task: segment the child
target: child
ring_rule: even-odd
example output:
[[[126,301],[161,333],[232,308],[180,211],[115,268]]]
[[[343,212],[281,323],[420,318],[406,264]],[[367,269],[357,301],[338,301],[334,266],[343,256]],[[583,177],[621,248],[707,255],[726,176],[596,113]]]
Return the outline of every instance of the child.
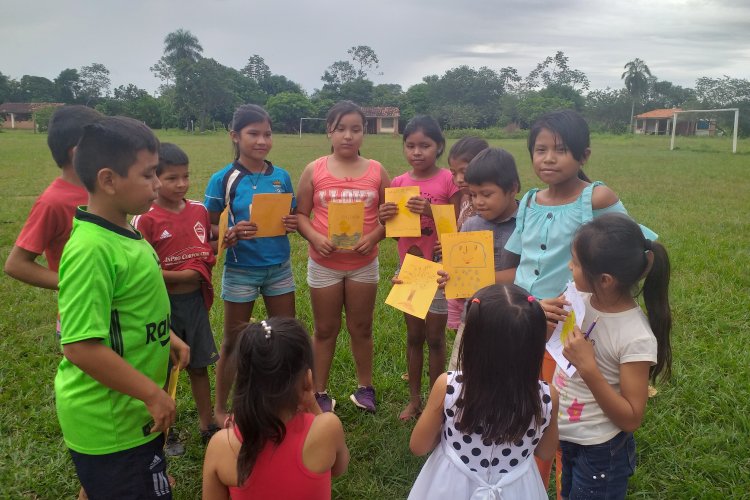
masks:
[[[432,204],[453,204],[457,213],[460,193],[449,171],[435,165],[445,148],[445,139],[437,122],[429,116],[417,116],[408,122],[403,133],[404,154],[412,169],[408,172],[394,178],[391,187],[418,186],[420,195],[409,199],[406,205],[411,212],[420,214],[421,237],[402,237],[397,240],[400,266],[408,253],[433,261],[437,232],[431,209]],[[447,318],[447,308],[444,291],[439,289],[424,320],[406,313],[404,314],[407,330],[407,358],[410,401],[398,418],[404,420],[415,418],[422,410],[421,385],[423,362],[423,348],[426,341],[429,351],[429,365],[430,387],[443,371],[445,364],[445,329]],[[381,205],[379,215],[380,221],[386,221],[394,217],[398,211],[397,205],[391,202]],[[398,284],[398,269],[393,281]]]
[[[5,263],[5,272],[12,277],[33,286],[56,290],[58,286],[58,268],[63,249],[69,237],[76,208],[87,203],[88,194],[75,171],[73,160],[76,145],[82,136],[84,127],[102,118],[100,113],[86,106],[74,105],[61,107],[53,114],[49,122],[47,142],[53,158],[61,170],[61,175],[52,182],[36,201]],[[47,262],[47,268],[36,262],[37,257],[44,252]]]
[[[582,169],[591,155],[588,125],[581,115],[571,109],[545,114],[532,125],[528,140],[528,147],[535,174],[548,186],[541,190],[534,188],[526,193],[519,204],[516,229],[506,244],[506,250],[521,256],[515,275],[515,283],[540,299],[555,298],[562,293],[571,275],[567,265],[570,259],[570,248],[575,231],[581,224],[601,215],[612,212],[627,213],[614,191],[599,182],[590,183]],[[547,382],[551,382],[556,362],[546,353],[541,377]],[[551,463],[540,464],[540,470],[546,484],[551,468]]]
[[[365,115],[357,105],[349,101],[341,101],[330,109],[326,118],[327,133],[332,145],[332,154],[322,157],[307,165],[300,178],[298,192],[299,232],[309,243],[308,278],[314,322],[313,346],[314,358],[314,380],[318,404],[324,412],[333,411],[335,403],[326,390],[337,339],[341,326],[341,314],[344,309],[357,373],[358,387],[350,399],[359,408],[369,412],[376,411],[375,391],[372,385],[373,348],[372,331],[373,314],[378,282],[378,243],[384,236],[385,230],[378,222],[378,207],[390,182],[387,172],[379,162],[361,157],[359,153],[365,130]],[[365,209],[363,235],[352,250],[338,250],[328,238],[328,204],[332,202],[352,202],[363,201]]]
[[[161,184],[156,201],[147,213],[134,217],[132,224],[154,248],[159,258],[171,305],[171,328],[190,348],[190,362],[187,370],[198,415],[201,439],[205,445],[218,428],[213,421],[210,388],[207,366],[214,364],[219,357],[210,324],[208,313],[213,301],[213,288],[211,284],[211,271],[215,261],[215,255],[210,243],[211,227],[207,210],[201,203],[184,199],[189,187],[189,160],[183,150],[171,143],[161,143],[159,151],[159,162],[156,173]],[[177,434],[171,430],[168,436],[167,454],[180,455],[185,451],[177,439]]]
[[[132,118],[110,117],[86,127],[76,151],[75,166],[77,174],[89,193],[89,205],[77,210],[70,239],[65,247],[60,264],[59,302],[63,355],[55,380],[56,407],[61,428],[82,485],[91,499],[131,496],[171,498],[163,452],[163,433],[175,419],[175,403],[163,389],[167,378],[167,366],[171,349],[175,364],[183,368],[188,363],[189,349],[169,328],[170,305],[156,252],[127,221],[128,214],[145,213],[156,198],[160,183],[155,173],[158,162],[158,141],[149,128]]]
[[[409,499],[444,498],[448,499],[497,498],[510,499],[548,499],[531,453],[543,457],[552,457],[557,443],[557,393],[544,382],[538,380],[546,339],[546,320],[541,305],[524,290],[514,285],[492,285],[479,291],[468,303],[465,333],[460,345],[459,364],[463,370],[441,375],[432,389],[425,409],[414,428],[410,442],[410,450],[418,457],[434,450],[423,467],[410,493]]]
[[[331,499],[331,477],[343,474],[348,467],[349,455],[341,422],[334,413],[323,414],[317,404],[313,391],[312,370],[313,358],[309,335],[297,319],[276,317],[250,325],[241,333],[239,341],[237,377],[233,403],[234,425],[217,433],[210,442],[206,452],[203,470],[203,499],[231,498],[235,499],[268,498]]]
[[[448,161],[454,184],[459,188],[461,195],[459,206],[459,214],[457,218],[457,228],[460,232],[464,222],[471,216],[476,214],[472,205],[468,185],[465,181],[465,173],[469,163],[480,152],[490,146],[486,140],[474,136],[467,136],[457,141],[451,148],[448,155]],[[466,299],[447,299],[448,316],[447,321],[447,327],[455,331],[459,329],[462,314]]]
[[[235,160],[212,176],[207,186],[204,202],[212,224],[218,224],[222,212],[228,206],[230,227],[225,236],[227,249],[222,280],[222,298],[224,302],[224,336],[216,372],[216,396],[214,413],[217,424],[223,426],[227,413],[226,405],[234,379],[236,362],[233,356],[238,333],[252,315],[255,301],[262,295],[268,315],[295,317],[295,285],[290,262],[290,244],[287,235],[256,238],[257,224],[250,222],[250,207],[255,193],[294,193],[289,173],[265,159],[272,148],[271,118],[264,109],[256,105],[242,105],[235,111],[230,136],[234,146]],[[291,213],[281,219],[287,232],[295,232],[297,225],[295,210],[296,202],[293,195]]]
[[[566,339],[563,354],[577,370],[571,378],[558,366],[554,376],[554,385],[560,395],[560,441],[563,457],[562,498],[625,498],[629,478],[635,468],[635,445],[633,433],[641,424],[648,396],[648,382],[661,373],[668,377],[671,366],[670,332],[672,323],[668,297],[670,267],[666,250],[659,243],[646,239],[638,225],[623,214],[609,214],[597,218],[581,227],[576,234],[572,247],[572,258],[569,265],[577,288],[582,294],[587,309],[582,328],[590,333],[587,339],[577,327]],[[545,305],[550,320],[555,321],[565,318],[559,299]],[[645,277],[642,290],[648,318],[643,313],[635,298],[639,282]]]

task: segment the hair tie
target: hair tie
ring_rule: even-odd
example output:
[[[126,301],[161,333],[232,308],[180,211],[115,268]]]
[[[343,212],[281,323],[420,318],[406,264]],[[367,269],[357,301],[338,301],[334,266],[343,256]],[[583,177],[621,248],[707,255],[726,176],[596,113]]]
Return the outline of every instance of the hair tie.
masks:
[[[645,251],[652,251],[653,249],[653,244],[652,240],[646,239],[645,240]]]
[[[533,295],[529,295],[527,298],[527,299],[529,303],[533,303],[536,299]]]
[[[480,303],[480,299],[475,297],[475,298],[472,299],[472,303],[476,303],[478,304]]]
[[[265,331],[265,337],[266,339],[270,339],[272,331],[271,325],[270,327],[265,320],[262,320],[261,323],[262,326]]]

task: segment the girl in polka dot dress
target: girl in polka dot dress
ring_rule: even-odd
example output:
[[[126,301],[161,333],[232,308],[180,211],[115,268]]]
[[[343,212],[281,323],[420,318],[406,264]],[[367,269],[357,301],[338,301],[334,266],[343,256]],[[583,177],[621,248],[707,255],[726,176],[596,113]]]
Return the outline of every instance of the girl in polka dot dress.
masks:
[[[547,494],[532,454],[544,459],[552,458],[557,444],[557,394],[554,389],[538,379],[546,343],[546,317],[541,305],[523,289],[515,285],[493,285],[479,291],[469,302],[464,333],[459,350],[459,363],[462,371],[448,372],[440,376],[435,383],[426,406],[413,431],[410,442],[410,450],[419,457],[433,451],[422,469],[409,495],[410,499],[442,498],[461,499],[547,499]]]

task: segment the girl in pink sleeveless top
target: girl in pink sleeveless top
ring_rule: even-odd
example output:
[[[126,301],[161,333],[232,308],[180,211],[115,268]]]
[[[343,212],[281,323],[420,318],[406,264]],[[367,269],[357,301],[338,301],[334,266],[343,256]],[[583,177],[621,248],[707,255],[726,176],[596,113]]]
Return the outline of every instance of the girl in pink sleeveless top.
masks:
[[[309,241],[308,277],[314,321],[313,349],[315,362],[314,377],[316,397],[323,412],[333,411],[336,401],[327,393],[327,384],[338,335],[341,327],[342,311],[346,312],[347,327],[350,334],[352,351],[357,369],[358,387],[349,398],[358,407],[369,412],[375,412],[375,391],[372,385],[373,346],[372,325],[378,278],[377,244],[386,235],[377,218],[378,208],[390,183],[388,174],[379,162],[363,158],[358,154],[365,132],[365,115],[357,105],[349,101],[340,101],[329,110],[326,120],[327,132],[332,144],[332,154],[321,158],[307,165],[301,176],[297,194],[298,232]],[[339,248],[328,237],[328,207],[331,202],[342,203],[364,202],[364,224],[362,236],[348,249]]]
[[[239,336],[237,378],[235,386],[233,428],[222,429],[211,440],[206,451],[203,474],[203,498],[226,498],[227,494],[234,499],[267,498],[284,498],[327,500],[331,498],[331,477],[343,474],[350,458],[341,423],[335,413],[322,414],[314,396],[312,380],[312,350],[308,334],[298,319],[275,317],[248,326]]]

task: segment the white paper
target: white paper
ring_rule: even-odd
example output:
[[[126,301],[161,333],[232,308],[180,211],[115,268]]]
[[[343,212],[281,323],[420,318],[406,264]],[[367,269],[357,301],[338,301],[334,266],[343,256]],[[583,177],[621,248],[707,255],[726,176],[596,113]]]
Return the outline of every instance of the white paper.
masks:
[[[559,321],[556,327],[546,345],[546,349],[555,360],[558,365],[564,370],[569,377],[576,373],[576,369],[564,356],[562,351],[564,346],[561,337],[563,323]],[[565,299],[570,305],[564,306],[565,311],[574,311],[576,323],[579,328],[582,326],[586,309],[583,301],[573,282],[569,281],[563,295]]]

